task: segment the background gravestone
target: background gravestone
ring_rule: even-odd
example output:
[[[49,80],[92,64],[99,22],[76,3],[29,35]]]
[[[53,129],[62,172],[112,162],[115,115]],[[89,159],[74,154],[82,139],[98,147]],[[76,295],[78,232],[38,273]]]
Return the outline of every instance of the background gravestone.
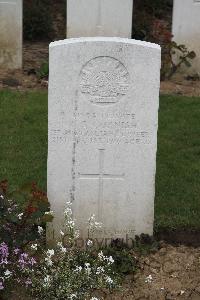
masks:
[[[63,212],[67,201],[72,201],[74,216],[81,231],[81,237],[87,237],[86,223],[91,214],[95,214],[98,221],[103,222],[103,230],[97,233],[97,238],[123,238],[127,236],[132,237],[140,233],[153,234],[154,186],[156,163],[157,135],[160,68],[160,45],[126,39],[114,38],[82,38],[50,43],[49,109],[48,113],[49,123],[48,162],[48,197],[55,215],[52,232],[48,234],[50,239],[57,236],[63,223]]]
[[[16,69],[22,67],[22,0],[0,0],[0,68],[11,69]]]
[[[173,15],[173,26],[172,33],[174,37],[173,38],[178,44],[182,44],[186,45],[188,49],[195,52],[197,56],[192,62],[192,67],[187,70],[193,72],[200,72],[200,37],[199,39],[200,33],[200,0],[174,0]]]
[[[124,37],[131,38],[132,26],[132,18],[133,0],[71,0],[67,0],[67,38],[78,37],[109,36]]]

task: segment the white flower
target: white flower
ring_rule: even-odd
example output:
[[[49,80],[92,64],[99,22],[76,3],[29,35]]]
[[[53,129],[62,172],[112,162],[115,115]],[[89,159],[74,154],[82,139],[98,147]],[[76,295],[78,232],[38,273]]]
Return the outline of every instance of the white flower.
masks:
[[[70,226],[68,227],[73,228],[75,226],[75,222],[73,220],[69,220],[68,222],[67,220],[67,226]]]
[[[67,251],[68,250],[64,247],[63,246],[62,242],[58,242],[57,245],[60,249],[61,252],[66,253]]]
[[[7,269],[4,273],[4,275],[7,277],[5,278],[9,278],[12,274],[12,272]]]
[[[92,246],[93,245],[93,241],[88,239],[86,243],[88,247],[89,246]]]
[[[107,258],[107,261],[111,264],[115,263],[114,262],[114,260],[112,256],[111,256]]]
[[[50,275],[48,275],[44,278],[44,282],[43,286],[46,287],[50,286],[50,282],[51,280]]]
[[[90,263],[85,263],[85,267],[88,268],[90,267]]]
[[[108,284],[112,284],[113,282],[113,281],[108,275],[106,278],[106,281]]]
[[[33,250],[37,250],[38,245],[36,244],[32,244],[31,247]]]
[[[68,250],[64,247],[61,247],[60,249],[62,253],[66,253],[67,251]]]
[[[54,255],[54,251],[55,250],[51,249],[52,250],[48,249],[46,255],[47,253],[47,258],[46,256],[45,260],[48,266],[52,266],[53,264],[52,259],[51,261],[51,257]]]
[[[49,282],[50,280],[50,275],[48,275],[44,278],[44,282]]]
[[[95,220],[95,214],[92,214],[88,220],[89,222]]]
[[[67,207],[64,212],[64,215],[67,216],[72,215],[72,209],[68,207]]]
[[[99,254],[98,252],[98,258],[102,261],[104,261],[106,257],[104,256],[102,250]]]
[[[64,236],[64,233],[61,229],[60,232],[61,236]]]
[[[50,257],[46,257],[48,258],[45,258],[46,263],[48,266],[52,266],[53,264],[53,263]]]
[[[181,290],[180,293],[181,297],[185,292],[184,290]]]
[[[80,232],[79,234],[79,230],[75,230],[74,235],[75,240],[76,239],[79,238]]]
[[[88,275],[90,275],[91,272],[90,263],[85,263],[85,268]]]
[[[71,294],[70,296],[70,300],[71,300],[78,297],[77,296],[76,294]]]
[[[102,227],[102,223],[100,222],[95,222],[94,225],[95,229],[98,229]]]
[[[102,273],[104,273],[105,269],[104,271],[104,267],[100,267],[102,266],[98,267],[97,268],[96,274],[98,275]]]
[[[52,257],[55,253],[53,249],[48,249],[47,252],[47,256],[51,257],[51,255]]]
[[[18,214],[18,219],[21,220],[23,215],[23,213],[19,213],[21,214]]]
[[[92,215],[91,216],[88,220],[89,224],[89,229],[91,230],[100,229],[102,227],[102,223],[98,222],[95,221],[95,215],[94,214]]]
[[[45,212],[45,215],[53,215],[54,212],[52,211],[49,211]]]
[[[146,277],[145,282],[147,283],[151,283],[153,279],[152,275],[150,275]]]
[[[43,227],[39,226],[38,227],[38,233],[41,234],[43,233]]]
[[[76,266],[75,272],[81,272],[82,271],[82,267],[80,266]]]

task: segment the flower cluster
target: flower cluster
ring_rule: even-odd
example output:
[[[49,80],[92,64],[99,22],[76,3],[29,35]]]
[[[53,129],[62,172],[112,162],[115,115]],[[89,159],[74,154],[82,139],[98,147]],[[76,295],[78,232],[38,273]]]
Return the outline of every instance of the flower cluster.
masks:
[[[110,256],[105,256],[102,251],[97,254],[94,253],[86,247],[86,249],[81,249],[75,246],[76,233],[75,223],[72,217],[71,203],[67,203],[67,207],[64,212],[66,222],[65,223],[65,227],[60,231],[61,241],[57,242],[56,248],[44,251],[39,264],[35,268],[34,272],[28,272],[32,282],[30,292],[37,299],[49,300],[54,299],[86,299],[97,300],[97,298],[93,296],[94,291],[103,288],[112,289],[117,286],[116,276],[113,270],[114,259]],[[90,218],[90,226],[98,228],[100,224],[95,221],[94,216]],[[92,246],[92,241],[88,238],[87,244]]]
[[[24,248],[24,246],[40,237],[43,230],[44,225],[48,222],[52,220],[52,215],[46,215],[46,212],[48,212],[50,206],[45,193],[41,191],[37,188],[35,184],[27,185],[19,189],[15,192],[9,193],[8,186],[7,182],[3,181],[0,183],[0,226],[1,230],[0,235],[0,242],[6,242],[11,248],[17,247]],[[16,199],[14,200],[12,199],[14,196],[16,192]],[[18,196],[21,199],[18,202]],[[38,230],[36,225],[39,225]],[[1,194],[2,190],[4,194]]]
[[[105,256],[102,251],[98,254],[92,250],[93,241],[88,235],[87,246],[84,250],[77,247],[76,239],[80,236],[72,213],[71,202],[67,202],[66,208],[64,212],[65,220],[65,225],[60,231],[60,239],[57,243],[55,248],[47,249],[44,247],[45,227],[45,223],[51,221],[53,212],[49,210],[49,204],[45,193],[41,192],[34,183],[31,187],[24,187],[24,201],[25,205],[23,208],[19,203],[9,199],[5,194],[7,187],[5,184],[0,182],[0,187],[4,194],[0,194],[0,225],[1,229],[0,236],[0,290],[7,291],[18,284],[26,288],[27,292],[31,293],[34,299],[42,300],[67,299],[85,299],[98,300],[94,295],[94,291],[103,288],[113,289],[117,284],[113,267],[114,261],[112,256]],[[88,233],[93,232],[101,227],[101,223],[95,221],[95,217],[93,214],[88,221]]]
[[[0,290],[9,293],[14,285],[20,283],[24,284],[26,287],[31,285],[31,281],[27,273],[32,272],[36,265],[36,260],[31,253],[37,251],[37,240],[41,240],[46,222],[51,221],[53,216],[46,215],[49,209],[49,203],[45,193],[39,190],[35,184],[26,185],[14,192],[10,193],[8,187],[8,182],[5,180],[0,182],[0,262]],[[32,246],[28,249],[31,242]]]
[[[36,259],[18,248],[13,249],[8,246],[5,242],[4,242],[0,244],[0,290],[3,290],[12,283],[20,283],[26,286],[30,286],[31,282],[30,278],[26,275],[28,270],[28,273],[33,272],[33,269],[37,263]]]
[[[89,224],[88,228],[89,232],[93,232],[99,229],[101,229],[102,225],[102,224],[101,222],[97,222],[95,218],[95,216],[93,213],[90,218],[88,220],[88,226]]]

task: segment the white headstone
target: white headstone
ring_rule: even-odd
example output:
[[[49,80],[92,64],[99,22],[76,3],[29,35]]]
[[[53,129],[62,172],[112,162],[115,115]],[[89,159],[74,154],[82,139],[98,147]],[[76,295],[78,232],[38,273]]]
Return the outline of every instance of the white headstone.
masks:
[[[67,0],[67,38],[82,37],[108,36],[117,37],[131,38],[132,28],[132,20],[133,0],[71,0]]]
[[[175,41],[179,44],[183,44],[187,46],[188,50],[195,51],[197,56],[192,62],[192,67],[188,69],[188,71],[195,72],[200,72],[200,15],[200,0],[174,0],[173,15],[173,27],[172,32],[174,41]]]
[[[158,119],[160,60],[160,46],[154,44],[133,40],[117,38],[82,38],[55,42],[50,44],[50,72],[48,114],[49,121],[48,160],[48,197],[55,215],[53,226],[53,232],[49,235],[56,238],[63,223],[63,212],[67,201],[72,201],[74,216],[81,231],[81,237],[85,238],[87,234],[86,223],[91,214],[95,214],[97,221],[103,222],[103,229],[96,237],[108,238],[115,238],[132,237],[140,233],[152,234],[153,229],[154,193],[154,185],[156,166],[157,132]]]
[[[0,68],[13,69],[22,68],[22,0],[0,0]]]

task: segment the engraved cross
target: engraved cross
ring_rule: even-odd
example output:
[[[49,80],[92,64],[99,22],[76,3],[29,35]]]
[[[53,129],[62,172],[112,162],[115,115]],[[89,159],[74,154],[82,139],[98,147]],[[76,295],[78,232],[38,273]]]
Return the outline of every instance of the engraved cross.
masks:
[[[98,196],[98,220],[100,221],[102,220],[103,204],[103,188],[104,180],[124,180],[124,174],[113,174],[105,173],[104,168],[104,161],[105,149],[99,149],[99,172],[94,174],[88,173],[87,174],[85,173],[83,174],[79,173],[79,179],[96,179],[99,181]]]

